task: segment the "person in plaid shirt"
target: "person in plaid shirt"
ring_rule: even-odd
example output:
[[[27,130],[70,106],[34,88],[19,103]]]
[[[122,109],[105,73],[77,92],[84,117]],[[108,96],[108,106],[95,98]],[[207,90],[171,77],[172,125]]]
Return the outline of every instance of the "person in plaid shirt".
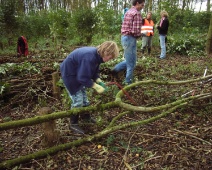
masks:
[[[125,84],[131,84],[133,79],[133,72],[135,68],[137,59],[137,54],[136,56],[137,50],[137,43],[136,39],[140,37],[142,37],[141,36],[142,17],[140,11],[142,10],[144,6],[145,0],[133,0],[132,3],[133,6],[125,13],[124,19],[122,24],[121,33],[122,34],[121,39],[121,43],[123,47],[124,51],[124,56],[125,60],[117,64],[112,71],[112,75],[117,75],[117,73],[123,70],[126,70],[126,73]]]

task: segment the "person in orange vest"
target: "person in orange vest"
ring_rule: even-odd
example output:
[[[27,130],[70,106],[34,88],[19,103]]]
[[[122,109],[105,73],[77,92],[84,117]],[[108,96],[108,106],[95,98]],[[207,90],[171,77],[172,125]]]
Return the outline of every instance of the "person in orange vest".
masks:
[[[152,19],[152,12],[148,12],[146,18],[143,19],[142,23],[143,23],[141,28],[142,40],[142,44],[141,51],[143,55],[144,53],[146,48],[148,49],[148,53],[150,56],[152,44],[152,38],[154,34],[154,23]]]

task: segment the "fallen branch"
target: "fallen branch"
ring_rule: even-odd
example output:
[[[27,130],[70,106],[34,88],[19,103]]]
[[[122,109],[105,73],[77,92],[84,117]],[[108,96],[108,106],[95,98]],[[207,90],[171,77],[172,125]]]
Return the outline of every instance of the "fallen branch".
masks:
[[[130,113],[130,111],[127,111],[119,114],[115,117],[114,117],[108,126],[109,127],[115,126],[113,125],[115,124],[117,120]]]
[[[186,103],[182,103],[184,104],[179,105],[169,109],[170,110],[165,111],[158,115],[154,117],[152,117],[148,119],[135,122],[126,123],[122,125],[119,125],[108,128],[106,128],[100,132],[91,136],[90,136],[76,140],[72,142],[64,144],[59,144],[61,145],[56,146],[43,150],[30,154],[13,159],[4,161],[0,163],[0,169],[4,169],[14,167],[12,166],[18,165],[22,163],[28,162],[33,159],[38,159],[42,158],[58,153],[58,152],[67,150],[73,147],[74,146],[78,146],[84,144],[84,143],[93,141],[103,137],[118,130],[119,130],[132,127],[144,125],[155,121],[171,113],[178,108],[180,108],[186,105]]]
[[[181,104],[179,103],[189,102],[193,102],[191,101],[196,100],[203,97],[205,98],[203,99],[207,98],[211,98],[211,94],[207,94],[209,93],[193,96],[191,96],[186,98],[180,99],[171,103],[170,103],[163,105],[152,107],[133,106],[133,105],[125,103],[121,101],[121,97],[120,95],[122,94],[118,93],[116,97],[116,101],[118,102],[119,106],[126,109],[131,111],[144,112],[154,112],[169,108],[173,107],[174,106]]]
[[[109,108],[117,107],[117,103],[113,102],[110,102],[110,103],[98,105],[97,107],[92,106],[80,108],[75,108],[70,110],[58,112],[54,112],[54,113],[42,116],[38,116],[31,118],[21,120],[17,120],[4,123],[0,123],[0,131],[9,129],[18,128],[26,126],[30,126],[38,124],[52,120],[58,119],[61,118],[70,117],[71,114],[75,114],[82,113],[87,111],[91,111],[102,110]]]

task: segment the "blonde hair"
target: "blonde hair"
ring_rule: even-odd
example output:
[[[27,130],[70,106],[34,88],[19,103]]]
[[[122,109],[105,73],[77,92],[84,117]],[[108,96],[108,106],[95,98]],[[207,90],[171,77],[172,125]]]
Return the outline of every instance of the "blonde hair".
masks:
[[[161,11],[160,15],[165,16],[163,17],[168,17],[168,13],[164,10],[162,11]]]
[[[97,50],[100,56],[102,57],[112,55],[113,58],[116,58],[119,54],[119,49],[117,45],[114,41],[106,41],[101,44],[102,45],[97,46]]]
[[[147,15],[150,14],[152,15],[152,13],[153,12],[149,11],[148,10]]]

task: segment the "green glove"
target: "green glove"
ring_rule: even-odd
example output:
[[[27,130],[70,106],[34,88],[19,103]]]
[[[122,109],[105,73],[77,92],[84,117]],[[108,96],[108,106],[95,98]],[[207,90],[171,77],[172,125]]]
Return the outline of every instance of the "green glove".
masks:
[[[101,82],[97,83],[104,88],[107,89],[107,85],[106,87],[105,83]]]
[[[103,93],[105,90],[106,89],[102,87],[102,86],[95,83],[94,83],[92,87],[93,88],[99,93]]]
[[[99,78],[96,80],[97,83],[105,89],[105,91],[108,91],[108,89],[105,83]]]

